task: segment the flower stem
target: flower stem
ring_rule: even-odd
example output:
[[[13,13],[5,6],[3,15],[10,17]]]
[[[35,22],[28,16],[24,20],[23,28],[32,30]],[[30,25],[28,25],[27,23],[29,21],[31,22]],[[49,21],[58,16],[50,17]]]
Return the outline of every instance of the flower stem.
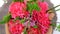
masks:
[[[58,9],[54,11],[59,11],[60,9]]]
[[[44,0],[41,1],[44,2]]]
[[[54,7],[49,9],[48,11],[47,9],[47,12],[56,8],[60,6],[60,5],[58,5]]]

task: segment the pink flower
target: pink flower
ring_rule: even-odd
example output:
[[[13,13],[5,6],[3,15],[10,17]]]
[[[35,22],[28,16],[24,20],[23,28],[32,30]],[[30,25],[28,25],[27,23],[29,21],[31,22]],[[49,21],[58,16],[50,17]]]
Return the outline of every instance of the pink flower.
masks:
[[[48,3],[46,2],[38,2],[39,7],[41,8],[40,12],[45,13],[46,13],[46,12],[48,9]]]
[[[47,13],[43,14],[45,13],[41,13],[37,15],[40,15],[38,17],[38,21],[39,23],[38,24],[40,29],[41,27],[40,31],[41,29],[41,34],[45,34],[50,26],[50,22],[48,18],[48,14]]]
[[[25,11],[24,13],[25,17],[29,17],[30,13],[29,15],[29,11]]]
[[[26,9],[26,4],[21,2],[15,2],[11,3],[11,5],[9,6],[9,10],[12,16],[12,18],[16,18],[18,15],[21,19],[22,18],[24,17],[24,13]]]
[[[39,14],[38,15],[38,23],[39,21],[38,25],[41,31],[41,34],[46,34],[47,31],[50,26],[50,22],[48,16],[49,14],[45,12],[48,10],[48,4],[45,2],[38,2],[38,4],[41,9]]]
[[[23,24],[21,24],[20,20],[16,20],[14,23],[13,20],[10,20],[9,23],[9,30],[11,34],[21,34],[23,32],[24,28]]]
[[[32,13],[32,19],[36,21],[38,18],[37,19],[38,15],[38,11],[34,10]]]
[[[40,33],[38,29],[39,28],[36,28],[30,27],[30,30],[27,31],[27,34],[39,34]]]
[[[41,31],[41,34],[45,34],[50,26],[50,21],[49,22],[48,15],[49,15],[48,13],[45,12],[48,10],[48,4],[46,2],[38,2],[39,7],[42,9],[40,11],[34,10],[32,11],[32,14],[31,17],[30,17],[30,15],[28,11],[26,11],[26,3],[27,3],[27,1],[24,1],[25,3],[22,3],[22,2],[14,2],[9,6],[9,11],[11,14],[12,15],[12,18],[20,17],[21,18],[27,17],[28,19],[25,19],[30,21],[27,21],[23,24],[20,23],[20,21],[18,20],[15,21],[14,23],[13,20],[11,20],[9,21],[9,29],[10,29],[10,31],[12,34],[16,34],[16,33],[18,34],[21,33],[24,30],[24,26],[28,26],[28,22],[30,23],[30,25],[34,26],[33,25],[36,25],[35,22],[37,22],[38,28],[40,28]],[[35,29],[35,28],[31,28],[31,30],[29,31],[29,34],[31,33],[31,31],[32,31],[33,34],[40,34],[38,33],[38,29]],[[32,19],[29,19],[29,18],[32,18]],[[28,28],[31,27],[29,26]],[[31,20],[33,20],[31,21]],[[32,24],[34,24],[32,25]]]

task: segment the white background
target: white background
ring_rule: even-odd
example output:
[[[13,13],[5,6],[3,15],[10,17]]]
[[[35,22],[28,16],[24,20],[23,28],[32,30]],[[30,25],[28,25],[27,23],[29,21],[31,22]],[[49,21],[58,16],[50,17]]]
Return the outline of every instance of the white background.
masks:
[[[51,0],[51,1],[54,5],[55,6],[56,6],[60,4],[60,0]],[[60,11],[56,11],[57,15],[57,22],[60,22]],[[55,30],[54,30],[53,34],[60,34],[60,32],[59,32]],[[60,7],[59,7],[54,10],[59,9],[60,9]]]

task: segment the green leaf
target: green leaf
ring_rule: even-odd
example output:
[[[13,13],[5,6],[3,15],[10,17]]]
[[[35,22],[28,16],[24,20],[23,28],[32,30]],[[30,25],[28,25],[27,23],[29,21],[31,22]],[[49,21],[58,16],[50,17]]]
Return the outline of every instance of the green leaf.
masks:
[[[26,18],[22,19],[21,18],[20,22],[23,23],[25,22]]]
[[[44,2],[44,0],[41,1]]]
[[[37,3],[35,3],[33,4],[34,10],[35,10],[39,11],[40,9]]]
[[[37,28],[39,27],[36,25],[32,27]]]
[[[23,18],[21,21],[20,19],[21,23],[22,23],[26,22],[25,21]]]
[[[20,2],[24,2],[24,0],[20,0]]]
[[[38,0],[31,0],[29,1],[35,2]]]
[[[1,20],[0,23],[1,24],[5,24],[5,21]]]
[[[54,27],[55,26],[57,25],[53,23],[49,24]]]
[[[38,0],[33,0],[35,2]]]
[[[12,0],[15,2],[17,2],[17,0]]]
[[[32,10],[32,4],[31,3],[27,3],[27,6],[28,10]]]
[[[4,24],[8,22],[9,22],[10,18],[11,20],[11,15],[9,14],[3,17],[3,20],[0,21],[0,24]]]
[[[9,13],[8,15],[7,15],[3,17],[3,21],[8,22],[10,20],[11,16]]]
[[[26,28],[25,26],[24,33],[25,34],[27,34],[26,29]]]
[[[57,27],[57,29],[60,33],[60,23]]]
[[[32,13],[33,7],[31,3],[27,3],[27,10],[31,11],[29,12]]]
[[[24,0],[12,0],[15,2],[24,2]]]
[[[40,9],[37,3],[36,2],[32,4],[33,3],[28,2],[30,3],[27,3],[27,10],[31,11],[30,12],[31,15],[32,13],[32,11],[35,10],[39,11]]]

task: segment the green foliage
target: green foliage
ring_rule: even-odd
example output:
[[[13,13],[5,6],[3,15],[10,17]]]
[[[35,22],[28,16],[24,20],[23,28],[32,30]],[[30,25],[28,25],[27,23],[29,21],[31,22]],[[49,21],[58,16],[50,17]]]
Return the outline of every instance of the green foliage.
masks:
[[[36,2],[38,0],[29,0],[32,2]]]
[[[38,28],[37,24],[36,26],[35,24],[34,28]]]
[[[54,27],[55,26],[57,25],[53,23],[49,24]]]
[[[25,34],[27,34],[26,28],[25,26],[24,33]]]
[[[15,2],[24,2],[24,0],[12,0]]]
[[[22,19],[21,18],[20,22],[23,23],[25,22],[26,18]]]
[[[27,3],[27,10],[31,11],[29,12],[32,13],[33,7],[31,3]]]
[[[1,20],[0,23],[1,24],[5,24],[5,21]]]
[[[53,24],[49,24],[54,27],[55,25],[57,28],[56,31],[57,29],[60,33],[60,23],[57,27],[56,25],[57,24],[51,23]]]
[[[4,24],[8,22],[10,20],[11,16],[10,14],[7,15],[2,18],[4,19],[0,21],[0,24]]]
[[[27,10],[29,10],[32,15],[32,11],[35,10],[39,11],[40,9],[37,3],[36,2],[34,3],[29,3],[31,2],[27,3]]]
[[[57,27],[57,29],[60,33],[60,23]]]
[[[41,1],[44,2],[44,0]]]
[[[39,11],[41,9],[39,8],[37,3],[34,3],[33,6],[34,9]]]

